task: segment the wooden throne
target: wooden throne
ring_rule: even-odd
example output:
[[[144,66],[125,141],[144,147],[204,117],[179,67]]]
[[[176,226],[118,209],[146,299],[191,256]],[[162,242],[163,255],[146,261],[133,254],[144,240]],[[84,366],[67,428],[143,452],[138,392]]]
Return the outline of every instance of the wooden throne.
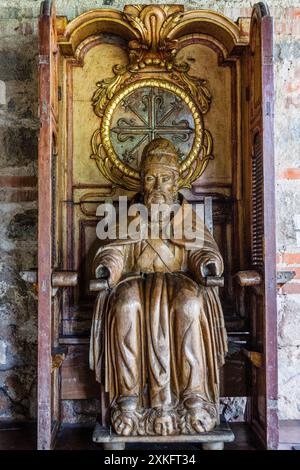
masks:
[[[206,204],[206,214],[212,214],[210,224],[225,261],[224,286],[220,289],[229,340],[229,353],[222,374],[221,397],[247,397],[246,422],[256,433],[263,447],[275,450],[278,440],[277,393],[277,358],[273,132],[273,22],[265,5],[261,2],[254,6],[251,18],[241,18],[235,23],[221,14],[207,10],[184,10],[183,6],[126,6],[123,11],[108,9],[91,10],[68,22],[67,18],[58,16],[51,2],[42,2],[39,24],[39,66],[40,112],[39,169],[39,254],[38,275],[39,295],[38,384],[38,449],[52,449],[62,421],[62,400],[84,400],[98,398],[104,411],[105,400],[88,366],[89,337],[94,293],[90,291],[91,262],[97,243],[95,229],[97,223],[96,208],[102,202],[116,200],[119,195],[133,196],[136,191],[136,167],[141,149],[153,134],[175,135],[182,158],[185,182],[184,196],[193,204]],[[145,98],[145,89],[148,93],[150,114],[143,116],[144,124],[134,127],[134,116],[138,106]],[[164,100],[165,108],[154,105]]]

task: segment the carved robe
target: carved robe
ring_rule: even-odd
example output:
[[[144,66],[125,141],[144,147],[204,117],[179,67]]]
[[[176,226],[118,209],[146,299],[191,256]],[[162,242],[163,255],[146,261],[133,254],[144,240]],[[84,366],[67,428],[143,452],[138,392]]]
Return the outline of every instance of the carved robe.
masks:
[[[166,409],[176,408],[187,398],[196,396],[205,403],[215,406],[217,416],[219,380],[219,368],[224,362],[224,356],[227,349],[226,334],[217,288],[202,286],[201,267],[205,261],[213,259],[217,267],[217,276],[223,273],[223,262],[216,243],[204,224],[198,220],[198,232],[191,243],[192,234],[179,239],[159,239],[121,240],[111,241],[100,248],[95,257],[94,264],[95,274],[100,266],[106,266],[110,273],[110,289],[100,292],[95,305],[91,337],[90,358],[90,367],[95,370],[97,380],[105,384],[112,407],[118,397],[138,396],[139,409],[162,407]],[[181,215],[171,221],[172,228],[170,234],[174,233],[174,224],[182,222],[185,216]],[[195,216],[191,228],[195,232]]]

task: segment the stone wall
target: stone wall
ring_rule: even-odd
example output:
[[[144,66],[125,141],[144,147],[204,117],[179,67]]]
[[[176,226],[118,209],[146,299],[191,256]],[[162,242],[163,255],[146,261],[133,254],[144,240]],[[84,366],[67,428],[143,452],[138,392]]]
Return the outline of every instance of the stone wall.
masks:
[[[20,278],[19,272],[36,266],[37,176],[38,103],[37,86],[37,21],[40,0],[0,0],[0,198],[1,202],[0,211],[0,383],[0,419],[22,419],[35,418],[36,408],[36,373],[37,309],[35,289]],[[296,418],[300,418],[300,222],[295,216],[299,214],[300,168],[298,149],[300,142],[300,0],[270,0],[269,5],[275,20],[275,77],[276,89],[275,126],[276,156],[278,269],[296,270],[296,277],[283,288],[278,295],[279,357],[279,401],[280,419]],[[210,1],[193,0],[188,3],[188,8],[210,8],[221,12],[235,20],[240,16],[249,16],[253,2],[240,0]],[[122,8],[126,2],[110,0],[97,1],[87,0],[57,0],[57,14],[72,18],[92,8]],[[76,415],[93,414],[93,407],[90,403],[87,410],[77,410],[68,402],[64,407],[64,414],[75,420]],[[164,3],[183,3],[173,1]]]

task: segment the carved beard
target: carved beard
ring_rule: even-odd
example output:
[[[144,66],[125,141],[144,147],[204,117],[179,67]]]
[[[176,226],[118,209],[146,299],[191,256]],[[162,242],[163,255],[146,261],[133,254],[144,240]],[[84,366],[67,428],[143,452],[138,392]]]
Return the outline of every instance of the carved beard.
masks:
[[[161,191],[157,189],[152,190],[154,191],[148,192],[150,193],[145,192],[144,199],[144,204],[150,212],[151,208],[151,204],[159,204],[157,205],[164,204],[170,205],[176,203],[177,201],[177,190],[175,191],[165,192],[167,191]]]
[[[158,190],[154,190],[148,193],[145,193],[144,198],[144,203],[148,210],[148,215],[149,219],[153,220],[151,216],[151,208],[152,204],[156,204],[155,210],[157,210],[157,204],[159,209],[161,205],[168,205],[170,206],[177,202],[178,202],[177,193],[177,189],[176,191],[166,192]],[[158,223],[163,226],[169,221],[169,215],[167,212],[165,215],[163,210],[159,211],[159,218]]]
[[[145,193],[144,200],[144,202],[149,211],[150,209],[151,211],[151,204],[165,204],[170,205],[174,203],[176,199],[176,196],[177,192],[165,192],[158,190],[154,190],[149,193]]]

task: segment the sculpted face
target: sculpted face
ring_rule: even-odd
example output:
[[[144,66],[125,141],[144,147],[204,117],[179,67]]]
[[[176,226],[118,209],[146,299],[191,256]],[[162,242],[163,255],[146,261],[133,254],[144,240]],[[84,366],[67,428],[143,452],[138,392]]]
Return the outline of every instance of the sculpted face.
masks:
[[[151,165],[145,172],[143,182],[144,198],[144,202],[147,207],[150,208],[151,204],[166,204],[170,205],[174,203],[177,197],[178,188],[177,183],[177,176],[175,171],[169,169],[164,165],[155,164],[157,165]]]

